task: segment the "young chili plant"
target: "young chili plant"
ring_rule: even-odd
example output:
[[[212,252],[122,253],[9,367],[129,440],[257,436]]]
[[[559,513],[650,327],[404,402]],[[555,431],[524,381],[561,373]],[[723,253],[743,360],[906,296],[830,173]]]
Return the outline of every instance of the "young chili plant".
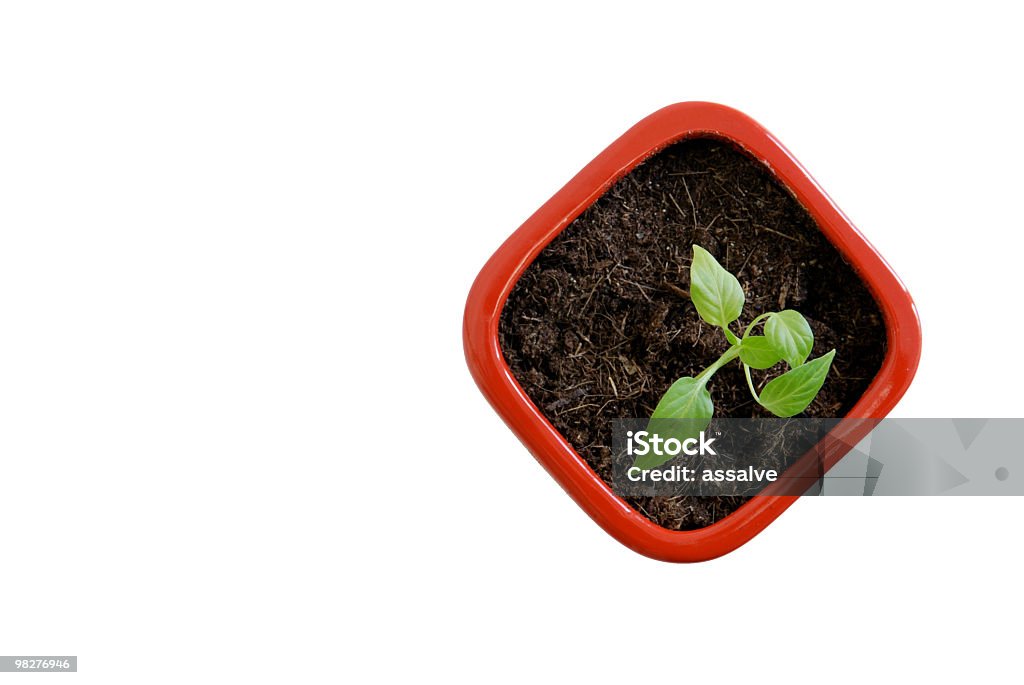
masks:
[[[694,377],[684,377],[675,381],[660,400],[651,417],[651,421],[671,419],[673,437],[680,439],[695,437],[709,425],[714,412],[713,402],[707,386],[714,373],[737,358],[743,367],[748,387],[755,401],[778,417],[791,417],[805,410],[820,391],[835,355],[835,349],[811,361],[806,361],[813,347],[813,334],[805,318],[797,311],[788,309],[777,312],[765,312],[754,318],[739,336],[729,328],[740,316],[746,297],[736,277],[723,268],[710,253],[698,245],[694,245],[691,269],[690,297],[701,319],[721,329],[730,346],[720,358]],[[790,369],[766,383],[759,395],[754,386],[749,370],[771,368],[783,360]],[[672,458],[652,452],[637,458],[633,465],[642,469],[654,468]],[[759,325],[763,334],[754,334]]]

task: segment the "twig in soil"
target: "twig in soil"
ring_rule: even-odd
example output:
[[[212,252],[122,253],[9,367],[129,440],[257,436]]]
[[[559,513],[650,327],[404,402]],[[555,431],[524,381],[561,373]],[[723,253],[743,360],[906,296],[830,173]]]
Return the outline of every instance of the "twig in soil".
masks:
[[[749,400],[740,404],[735,406],[732,410],[733,412],[737,412],[742,409],[746,408],[746,407],[754,404],[754,400]]]
[[[613,351],[630,343],[631,341],[630,339],[626,339],[612,346],[605,349],[605,352],[609,352]]]
[[[621,325],[614,319],[608,314],[604,312],[598,312],[597,315],[611,323],[614,326],[616,326],[619,328],[617,329],[621,336],[626,336],[625,327],[626,317],[624,317]]]
[[[636,502],[634,505],[650,520],[657,520],[647,510],[640,502]]]
[[[797,243],[803,242],[796,238],[779,231],[764,226],[756,225],[755,224],[754,228],[766,231],[777,235]]]
[[[756,251],[756,250],[752,249],[737,272],[737,277],[742,274],[745,268]]]
[[[579,312],[584,313],[585,312],[593,297],[593,296],[600,284],[601,283],[595,283],[594,287],[592,288]]]
[[[690,299],[691,297],[689,292],[672,284],[667,282],[663,282],[662,286],[677,295],[681,297],[686,299]]]
[[[582,350],[582,345],[578,345],[575,351],[571,354],[566,357],[569,359],[577,359],[585,356],[585,354]]]
[[[557,414],[560,416],[587,408],[598,407],[599,405],[592,403],[581,405],[566,410]]]
[[[693,199],[686,182],[685,177],[682,177],[683,185],[690,203],[693,214],[693,226],[695,231],[698,231],[697,214],[695,205]]]
[[[681,207],[676,200],[673,195],[669,194],[668,196],[672,203],[678,211],[681,217],[685,218],[685,214]]]
[[[645,291],[647,288],[644,286],[631,280],[626,279],[622,279],[623,282],[628,283],[634,286],[639,290],[641,295],[649,302],[652,302],[651,298],[647,295]]]

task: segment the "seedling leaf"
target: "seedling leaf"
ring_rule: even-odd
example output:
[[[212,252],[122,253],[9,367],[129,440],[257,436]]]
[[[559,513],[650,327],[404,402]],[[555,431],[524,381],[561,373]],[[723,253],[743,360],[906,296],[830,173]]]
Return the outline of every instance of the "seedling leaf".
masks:
[[[739,317],[744,303],[744,293],[737,279],[719,264],[711,254],[698,245],[693,245],[693,259],[690,272],[691,279],[690,294],[698,313],[703,320],[713,325],[725,328]]]
[[[760,403],[775,415],[784,418],[793,416],[806,409],[822,387],[835,355],[835,349],[823,356],[796,367],[769,382],[760,393]]]
[[[660,400],[651,417],[653,419],[670,419],[689,418],[710,419],[713,414],[713,404],[703,381],[690,377],[682,377],[673,384]]]
[[[772,314],[767,320],[764,327],[766,338],[793,369],[803,364],[809,355],[813,346],[813,334],[805,318],[798,312],[794,310],[785,310]]]
[[[750,336],[742,340],[740,350],[740,358],[743,363],[755,369],[768,369],[782,360],[782,356],[765,336]]]
[[[648,423],[648,431],[657,433],[664,439],[675,438],[682,442],[689,438],[697,438],[703,430],[707,428],[713,415],[713,404],[709,393],[705,387],[705,382],[691,377],[684,377],[677,380],[662,397]],[[652,452],[637,457],[633,465],[642,470],[654,468],[670,460],[671,456],[659,455]]]

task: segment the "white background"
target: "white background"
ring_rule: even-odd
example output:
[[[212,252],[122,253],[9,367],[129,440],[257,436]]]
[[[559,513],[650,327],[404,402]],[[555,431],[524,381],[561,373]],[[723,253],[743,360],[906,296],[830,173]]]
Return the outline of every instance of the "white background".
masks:
[[[499,243],[591,158],[638,119],[671,102],[700,99],[729,103],[761,121],[797,156],[901,275],[918,302],[925,333],[924,359],[897,416],[1021,416],[1021,374],[1014,341],[1020,337],[1022,46],[1017,19],[980,1],[958,8],[857,4],[531,3],[70,3],[5,3],[0,24],[0,654],[78,654],[86,681],[467,682],[642,682],[646,679],[863,682],[893,677],[998,683],[1019,666],[1021,501],[1012,499],[805,499],[738,552],[711,563],[679,567],[642,558],[606,536],[550,480],[485,404],[464,367],[460,330],[463,302],[475,274]]]

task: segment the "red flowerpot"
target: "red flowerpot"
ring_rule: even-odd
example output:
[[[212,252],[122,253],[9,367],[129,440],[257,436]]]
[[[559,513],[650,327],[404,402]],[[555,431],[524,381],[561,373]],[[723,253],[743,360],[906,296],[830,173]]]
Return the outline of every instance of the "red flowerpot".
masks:
[[[716,137],[733,143],[764,163],[810,213],[823,233],[855,269],[875,297],[886,321],[887,353],[878,375],[833,434],[839,437],[826,452],[823,467],[829,469],[881,418],[888,414],[909,386],[918,365],[921,348],[920,324],[910,295],[890,267],[783,146],[757,122],[734,109],[711,103],[694,102],[670,105],[639,122],[602,152],[512,234],[484,266],[471,289],[466,305],[463,334],[467,363],[480,389],[506,423],[561,486],[608,533],[637,552],[665,561],[690,562],[712,559],[736,549],[759,533],[797,499],[791,495],[754,497],[730,515],[706,528],[690,531],[672,531],[655,524],[629,506],[585,462],[528,397],[514,377],[503,356],[498,333],[500,313],[517,279],[544,247],[611,186],[649,156],[671,144],[690,137]],[[811,473],[820,465],[804,459],[791,468],[798,473]]]

